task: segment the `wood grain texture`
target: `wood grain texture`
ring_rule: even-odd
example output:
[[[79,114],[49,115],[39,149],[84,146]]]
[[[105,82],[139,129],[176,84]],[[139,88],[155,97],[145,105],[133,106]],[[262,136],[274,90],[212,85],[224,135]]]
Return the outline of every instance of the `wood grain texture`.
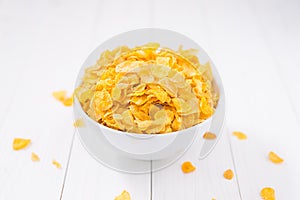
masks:
[[[252,3],[245,1],[228,1],[217,6],[210,3],[203,4],[207,11],[206,19],[210,26],[211,38],[214,42],[210,45],[214,49],[212,53],[215,61],[221,72],[224,82],[227,98],[227,123],[231,131],[237,130],[244,131],[250,138],[246,141],[238,141],[232,137],[233,155],[237,168],[242,197],[244,199],[258,199],[261,187],[268,186],[274,187],[278,199],[299,199],[300,194],[297,190],[297,183],[300,176],[298,168],[300,162],[298,154],[299,150],[299,123],[295,109],[297,103],[291,104],[299,96],[298,84],[299,80],[293,74],[298,74],[299,70],[294,67],[298,58],[291,56],[295,53],[290,40],[297,42],[300,37],[292,37],[288,39],[280,32],[286,30],[290,35],[295,34],[299,28],[299,18],[290,18],[288,22],[280,24],[280,18],[285,16],[284,9],[279,9],[278,5],[291,7],[284,3],[270,1],[262,3],[258,2]],[[280,154],[287,160],[284,164],[278,166],[271,163],[267,160],[267,153],[272,150]],[[277,59],[283,59],[283,55],[290,57],[283,60],[294,64],[281,66]],[[298,3],[290,1],[297,9]],[[290,23],[294,24],[294,28],[288,28]],[[277,40],[272,39],[276,34]],[[218,34],[222,27],[222,34]],[[293,13],[293,9],[287,9]],[[273,27],[273,31],[268,30]],[[276,10],[281,12],[277,14]]]
[[[72,108],[63,106],[52,97],[52,92],[58,90],[67,90],[71,96],[77,72],[87,53],[90,37],[90,19],[93,15],[88,12],[92,5],[83,3],[71,4],[67,2],[5,1],[1,1],[1,69],[1,124],[0,131],[1,135],[0,144],[0,176],[0,199],[6,200],[15,199],[59,199],[62,188],[73,135],[73,129]],[[14,137],[23,137],[32,139],[32,145],[28,148],[19,152],[12,151],[12,142]],[[30,159],[31,152],[36,152],[40,156],[41,162],[33,163]],[[62,170],[57,169],[51,164],[53,158],[62,164]],[[83,27],[78,31],[74,31],[77,27]],[[84,11],[84,15],[78,11]]]
[[[229,168],[233,169],[232,157],[229,145],[226,130],[225,133],[212,154],[206,159],[199,162],[198,158],[200,151],[200,140],[194,144],[188,152],[184,156],[171,166],[161,171],[153,173],[153,181],[152,185],[153,189],[153,199],[210,199],[214,198],[219,199],[240,199],[237,180],[227,181],[222,177],[223,171]],[[210,45],[210,31],[205,14],[207,10],[205,6],[199,1],[190,1],[187,3],[184,1],[179,2],[173,9],[169,9],[170,4],[171,5],[175,3],[172,1],[165,1],[165,4],[161,4],[160,1],[154,1],[154,26],[160,28],[166,28],[178,31],[192,38],[205,48]],[[183,174],[180,168],[183,161],[191,161],[196,165],[197,169],[196,171],[190,174]],[[169,23],[175,21],[177,23]]]
[[[75,138],[73,149],[70,160],[70,163],[65,183],[62,199],[71,199],[75,200],[88,199],[92,200],[105,199],[113,199],[118,195],[124,190],[128,191],[133,199],[150,199],[150,174],[142,174],[136,175],[118,172],[105,166],[94,160],[91,156],[81,144],[78,137]]]
[[[152,184],[153,190],[153,199],[212,199],[212,198],[228,200],[237,200],[241,199],[239,189],[238,182],[230,149],[228,138],[228,130],[225,128],[220,140],[211,154],[203,160],[199,160],[200,147],[203,140],[200,133],[189,150],[177,161],[172,165],[160,171],[153,173],[153,180]],[[196,168],[195,171],[188,174],[184,174],[181,169],[181,164],[187,161],[192,162]],[[223,172],[228,169],[232,169],[235,175],[232,180],[226,180],[223,176]]]

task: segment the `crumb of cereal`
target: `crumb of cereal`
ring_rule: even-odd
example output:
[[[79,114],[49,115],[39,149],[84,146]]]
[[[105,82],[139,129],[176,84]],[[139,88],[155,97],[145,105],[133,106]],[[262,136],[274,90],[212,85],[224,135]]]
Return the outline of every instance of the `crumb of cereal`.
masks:
[[[181,164],[183,165],[181,166],[182,170],[184,173],[188,173],[192,172],[197,168],[189,161],[187,161]]]
[[[125,190],[118,196],[114,198],[116,199],[113,200],[131,200],[130,194]]]
[[[32,152],[31,156],[31,160],[35,162],[38,161],[40,161],[40,159],[38,155],[33,152]]]
[[[84,123],[82,119],[76,119],[74,123],[73,124],[74,127],[79,128],[84,126]]]
[[[269,187],[264,187],[260,192],[260,196],[261,196],[263,200],[275,200],[275,190],[273,188]]]
[[[247,139],[247,135],[242,132],[236,131],[234,132],[233,133],[233,134],[237,139],[242,140],[246,140]]]
[[[71,97],[67,97],[66,94],[68,93],[64,90],[60,90],[62,91],[56,91],[52,93],[53,97],[64,105],[67,106],[72,106],[73,104],[73,94]]]
[[[31,140],[30,139],[16,138],[15,138],[13,142],[13,149],[16,150],[20,150],[26,148],[31,142]]]
[[[204,139],[212,140],[216,138],[216,135],[214,133],[210,132],[206,132],[203,136]]]
[[[226,180],[231,180],[233,178],[234,174],[232,170],[230,169],[226,170],[223,174],[224,178],[228,179]]]
[[[285,161],[275,153],[272,151],[270,151],[268,155],[269,160],[274,163],[277,164],[279,164]]]
[[[61,169],[62,168],[60,163],[55,160],[53,160],[52,163],[56,168]]]

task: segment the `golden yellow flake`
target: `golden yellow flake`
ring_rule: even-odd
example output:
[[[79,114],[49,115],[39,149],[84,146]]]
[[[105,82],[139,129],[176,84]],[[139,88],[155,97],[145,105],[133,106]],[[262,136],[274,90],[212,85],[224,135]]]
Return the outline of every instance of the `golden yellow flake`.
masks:
[[[236,131],[232,133],[234,136],[240,140],[246,140],[247,139],[247,135],[242,132]]]
[[[15,138],[13,142],[13,149],[16,150],[20,150],[26,148],[31,142],[31,140],[30,139],[16,138]]]
[[[52,163],[56,168],[61,169],[62,167],[60,163],[55,160],[52,160]]]
[[[56,91],[52,93],[53,97],[64,105],[67,106],[72,106],[73,104],[73,94],[71,97],[67,97],[66,94],[68,93],[64,90],[60,90],[62,91]]]
[[[64,101],[65,98],[67,93],[65,90],[61,90],[63,91],[56,91],[52,93],[53,97],[59,101],[61,102]]]
[[[273,188],[269,187],[264,187],[260,192],[260,196],[261,196],[263,200],[275,200],[275,190]]]
[[[203,138],[206,139],[211,140],[216,139],[216,135],[214,133],[210,132],[206,132],[205,134],[204,132]]]
[[[67,106],[68,107],[73,105],[73,97],[69,97],[67,98],[62,101],[63,105]]]
[[[188,173],[192,172],[197,168],[189,161],[187,161],[181,164],[183,165],[181,166],[182,170],[184,173]]]
[[[233,178],[234,174],[232,170],[230,169],[226,170],[223,174],[224,178],[230,180]]]
[[[131,200],[131,198],[129,192],[128,193],[125,189],[119,196],[115,197],[115,199],[113,200]]]
[[[268,155],[269,160],[274,163],[277,164],[279,164],[285,161],[275,153],[272,151],[270,151]]]
[[[31,160],[35,162],[38,161],[40,161],[40,159],[38,155],[32,152],[31,156]]]
[[[73,124],[74,127],[79,128],[84,126],[84,122],[83,119],[76,119],[74,123]]]

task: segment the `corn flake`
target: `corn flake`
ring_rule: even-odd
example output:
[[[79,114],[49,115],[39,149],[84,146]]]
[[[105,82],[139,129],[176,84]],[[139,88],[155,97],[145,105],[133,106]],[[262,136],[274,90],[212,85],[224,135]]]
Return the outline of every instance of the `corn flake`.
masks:
[[[192,109],[192,108],[184,99],[178,98],[174,98],[173,97],[172,102],[174,105],[178,113],[182,114],[186,114],[191,113]]]
[[[276,164],[279,164],[285,161],[275,153],[272,151],[270,153],[269,151],[268,157],[270,161]]]
[[[69,97],[69,98],[64,99],[62,103],[64,104],[62,105],[68,106],[68,107],[73,105],[73,97]]]
[[[15,138],[13,142],[13,149],[16,150],[20,150],[26,148],[31,142],[31,140],[30,139],[16,138]]]
[[[123,123],[125,124],[123,125],[126,125],[130,127],[131,125],[132,127],[134,123],[134,119],[132,113],[131,114],[130,110],[127,110],[125,111],[121,114]]]
[[[84,126],[84,122],[83,119],[76,119],[74,123],[73,124],[74,127],[79,128]]]
[[[112,99],[113,100],[119,100],[121,96],[121,89],[118,87],[114,87],[112,90],[112,95],[111,93]]]
[[[55,160],[53,160],[52,163],[56,168],[61,169],[62,167],[60,163]]]
[[[40,161],[40,159],[38,155],[32,152],[31,156],[31,160],[35,162],[38,161]]]
[[[232,133],[234,136],[240,140],[246,140],[247,139],[247,135],[242,132],[240,132],[236,131]]]
[[[216,135],[214,133],[210,132],[206,132],[205,134],[204,132],[203,138],[206,139],[211,140],[216,139]]]
[[[263,200],[275,200],[275,190],[273,188],[269,187],[264,187],[260,192],[260,196],[261,196]]]
[[[63,91],[56,91],[52,93],[53,97],[59,101],[61,102],[64,101],[65,98],[67,93],[65,90],[61,90]]]
[[[166,58],[158,57],[155,59],[158,60],[158,58],[159,58],[159,62],[157,61],[157,64],[163,64],[161,65],[152,65],[151,70],[153,76],[157,78],[160,78],[167,77],[169,73],[170,69],[169,67],[165,67],[168,66],[169,62],[169,58]],[[164,65],[165,65],[165,66],[161,66]]]
[[[181,166],[182,170],[184,173],[188,173],[192,172],[197,168],[189,161],[187,161],[181,164],[183,165]]]
[[[52,93],[53,97],[62,103],[63,105],[68,106],[72,106],[73,104],[73,94],[71,97],[67,97],[66,94],[68,93],[64,90],[60,91],[57,91]],[[84,98],[83,96],[82,98]]]
[[[182,125],[182,118],[177,114],[175,114],[174,117],[174,119],[171,125],[172,129],[176,131],[181,129]]]
[[[130,194],[125,190],[118,196],[114,198],[116,199],[113,200],[131,200]]]
[[[94,100],[95,112],[98,113],[102,113],[100,112],[105,111],[112,107],[113,103],[110,95],[106,89],[103,89],[103,90],[95,92],[94,95]]]
[[[226,170],[223,174],[224,178],[230,180],[233,178],[234,174],[232,170],[230,169]]]

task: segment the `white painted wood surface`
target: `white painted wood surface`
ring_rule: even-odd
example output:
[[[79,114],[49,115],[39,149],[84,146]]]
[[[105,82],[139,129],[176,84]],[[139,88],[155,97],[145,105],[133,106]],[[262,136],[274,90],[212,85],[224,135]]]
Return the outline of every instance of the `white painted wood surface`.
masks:
[[[248,0],[210,1],[206,0],[174,1],[133,1],[32,1],[0,0],[0,157],[0,200],[23,199],[112,199],[124,189],[128,190],[134,199],[212,199],[260,199],[259,192],[263,186],[275,187],[277,199],[300,199],[299,185],[300,175],[300,158],[298,154],[300,147],[300,105],[299,53],[300,39],[300,2],[295,0],[276,0],[252,1]],[[80,143],[72,127],[72,108],[63,107],[51,97],[52,91],[63,89],[71,91],[75,78],[80,66],[89,53],[99,44],[113,35],[129,30],[142,27],[155,27],[171,29],[183,33],[198,42],[208,53],[214,61],[224,81],[227,99],[227,129],[212,154],[205,160],[198,160],[196,156],[197,145],[193,146],[183,158],[164,170],[150,174],[134,175],[119,173],[102,166],[87,153]],[[12,151],[11,144],[14,137],[26,137],[32,139],[31,147],[19,152]],[[181,174],[180,163],[186,160],[192,160],[198,168],[192,174]],[[274,165],[265,158],[271,149],[286,159],[282,165]],[[240,141],[230,135],[232,130],[241,130],[248,134],[248,140]],[[228,168],[234,169],[236,177],[230,181],[224,179],[221,174]],[[30,159],[31,152],[37,153],[42,160],[34,164]],[[58,160],[62,165],[61,171],[51,164],[52,159]]]

